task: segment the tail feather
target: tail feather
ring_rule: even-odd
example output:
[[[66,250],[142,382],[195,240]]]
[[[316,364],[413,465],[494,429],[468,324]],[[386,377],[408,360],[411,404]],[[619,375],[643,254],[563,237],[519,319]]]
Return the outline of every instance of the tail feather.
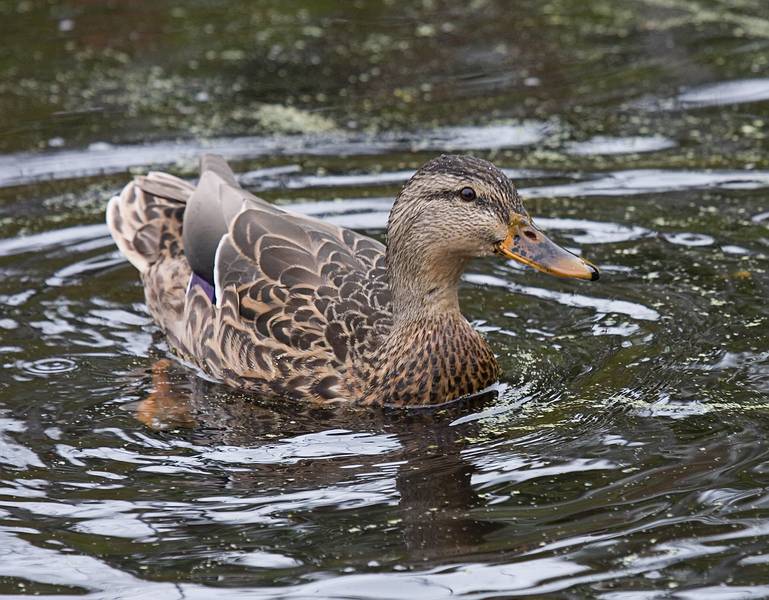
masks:
[[[110,199],[106,213],[107,225],[119,249],[140,272],[144,273],[166,254],[175,255],[183,252],[181,231],[184,206],[194,189],[191,184],[166,173],[152,172],[145,176],[137,177],[122,190],[121,194]]]
[[[241,188],[234,173],[223,157],[213,154],[204,154],[200,160],[200,168],[201,174],[210,171],[215,173],[225,182],[235,188]]]
[[[156,197],[171,200],[178,202],[185,203],[195,188],[191,184],[168,173],[155,171],[150,171],[147,175],[135,177],[135,179],[140,188],[146,193],[151,194]]]

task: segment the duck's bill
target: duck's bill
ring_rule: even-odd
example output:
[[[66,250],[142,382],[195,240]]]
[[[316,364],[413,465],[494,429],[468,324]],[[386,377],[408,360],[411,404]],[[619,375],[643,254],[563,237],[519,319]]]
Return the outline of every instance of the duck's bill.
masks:
[[[506,239],[496,245],[496,251],[503,256],[555,276],[591,280],[598,280],[600,271],[594,265],[563,248],[549,239],[528,220],[521,219],[510,227],[509,233]]]

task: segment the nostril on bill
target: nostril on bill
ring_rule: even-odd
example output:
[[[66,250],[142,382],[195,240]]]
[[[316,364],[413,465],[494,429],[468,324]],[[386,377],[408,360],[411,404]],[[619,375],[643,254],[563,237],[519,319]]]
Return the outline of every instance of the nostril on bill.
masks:
[[[537,241],[537,234],[530,230],[524,230],[523,233],[527,238],[533,241]]]

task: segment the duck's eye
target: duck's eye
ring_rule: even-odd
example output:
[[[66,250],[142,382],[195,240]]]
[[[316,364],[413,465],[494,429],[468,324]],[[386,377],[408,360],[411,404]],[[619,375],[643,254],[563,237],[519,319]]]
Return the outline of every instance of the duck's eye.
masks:
[[[460,190],[460,194],[461,198],[466,201],[472,201],[476,199],[476,193],[474,189],[470,187],[466,187]]]

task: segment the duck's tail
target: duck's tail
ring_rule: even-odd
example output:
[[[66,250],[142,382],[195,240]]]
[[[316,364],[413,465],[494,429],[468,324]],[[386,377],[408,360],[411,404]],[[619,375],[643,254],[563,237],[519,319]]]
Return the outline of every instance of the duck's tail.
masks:
[[[183,254],[182,227],[185,204],[194,190],[192,185],[174,176],[159,172],[151,172],[145,176],[139,176],[125,186],[120,195],[114,197],[109,201],[106,213],[106,219],[109,230],[120,251],[143,275],[162,258],[177,257]]]

